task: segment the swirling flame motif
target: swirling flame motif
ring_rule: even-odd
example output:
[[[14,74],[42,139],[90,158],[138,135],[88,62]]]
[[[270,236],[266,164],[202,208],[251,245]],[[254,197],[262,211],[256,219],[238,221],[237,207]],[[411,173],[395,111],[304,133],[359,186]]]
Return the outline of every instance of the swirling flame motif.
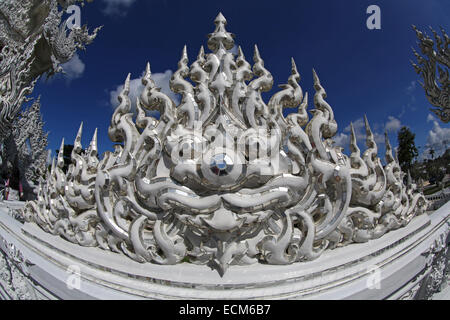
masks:
[[[187,262],[210,265],[223,275],[230,265],[242,265],[263,262],[271,264],[286,264],[318,258],[325,249],[375,238],[390,230],[406,225],[413,216],[424,212],[426,203],[422,195],[403,185],[400,170],[388,147],[387,165],[384,169],[377,155],[377,147],[367,121],[367,149],[362,158],[353,133],[351,161],[331,141],[337,130],[333,110],[325,100],[327,96],[317,74],[313,72],[315,91],[313,117],[309,122],[307,113],[308,97],[299,86],[300,77],[294,59],[288,83],[265,104],[260,93],[271,89],[274,81],[255,45],[253,69],[239,47],[236,60],[230,50],[234,45],[233,35],[225,30],[226,20],[220,13],[215,20],[216,30],[209,35],[208,46],[213,52],[208,54],[201,48],[196,61],[189,68],[186,46],[170,83],[171,89],[182,96],[179,107],[156,87],[148,64],[142,82],[145,87],[137,101],[136,119],[134,123],[129,96],[130,75],[126,80],[109,128],[110,139],[117,143],[115,153],[107,152],[101,161],[97,163],[95,134],[87,153],[81,154],[81,127],[77,136],[72,156],[72,163],[66,176],[61,172],[63,143],[57,163],[52,166],[48,181],[42,185],[38,201],[26,203],[24,213],[27,220],[35,222],[47,231],[84,246],[96,246],[124,254],[137,261],[164,264]],[[296,108],[298,112],[284,117],[283,108]],[[147,111],[159,111],[160,119],[149,116]],[[193,82],[185,80],[189,76]]]

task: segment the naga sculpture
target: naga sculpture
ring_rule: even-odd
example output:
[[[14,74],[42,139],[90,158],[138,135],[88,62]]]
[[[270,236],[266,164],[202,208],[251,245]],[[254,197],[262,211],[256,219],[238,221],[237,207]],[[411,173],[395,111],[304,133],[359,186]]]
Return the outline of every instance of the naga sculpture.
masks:
[[[61,21],[64,11],[68,6],[78,2],[83,3],[83,0],[6,0],[0,2],[0,141],[4,139],[8,134],[14,119],[19,112],[22,104],[28,100],[27,96],[31,94],[38,78],[44,74],[50,76],[62,70],[60,65],[70,60],[78,49],[85,49],[85,45],[90,44],[96,36],[100,28],[96,28],[90,35],[86,26],[74,28],[68,32],[65,21]],[[60,12],[59,7],[63,8]]]
[[[97,157],[97,131],[86,153],[81,152],[82,125],[75,139],[71,165],[67,174],[63,173],[63,140],[57,160],[53,162],[46,182],[41,184],[37,201],[28,202],[23,209],[24,218],[39,225],[43,230],[83,246],[93,246],[123,254],[141,263],[175,264],[183,262],[209,265],[223,275],[229,266],[263,263],[284,265],[317,258],[326,250],[356,242],[364,242],[406,225],[415,216],[425,212],[426,201],[413,185],[403,186],[403,174],[393,156],[387,137],[386,167],[382,166],[372,132],[366,118],[367,150],[362,156],[352,133],[352,154],[349,159],[333,142],[337,127],[332,108],[325,100],[327,96],[317,74],[313,71],[315,94],[311,120],[307,115],[308,96],[299,85],[300,77],[294,59],[288,80],[266,105],[260,93],[271,90],[273,79],[255,45],[252,68],[239,47],[237,57],[230,52],[234,45],[234,35],[225,30],[226,20],[220,13],[215,20],[216,30],[209,35],[208,48],[213,52],[206,54],[202,47],[196,60],[189,68],[186,46],[170,83],[171,90],[183,96],[178,106],[156,86],[148,63],[142,82],[145,87],[137,101],[136,115],[131,112],[130,89],[130,74],[126,80],[109,128],[109,136],[116,144],[114,152],[106,152],[101,162]],[[284,116],[283,109],[296,107],[298,112]],[[148,111],[160,112],[159,119],[149,116]]]
[[[423,81],[421,84],[425,91],[427,99],[435,108],[430,110],[434,113],[444,122],[447,123],[450,121],[450,79],[449,75],[450,61],[450,48],[449,50],[450,39],[442,27],[441,30],[443,38],[437,34],[435,30],[430,29],[434,36],[434,41],[414,26],[413,27],[419,40],[419,46],[421,50],[422,56],[413,49],[414,54],[419,64],[412,63],[416,73],[422,77]],[[436,43],[436,50],[433,48]],[[435,73],[437,69],[438,74]]]

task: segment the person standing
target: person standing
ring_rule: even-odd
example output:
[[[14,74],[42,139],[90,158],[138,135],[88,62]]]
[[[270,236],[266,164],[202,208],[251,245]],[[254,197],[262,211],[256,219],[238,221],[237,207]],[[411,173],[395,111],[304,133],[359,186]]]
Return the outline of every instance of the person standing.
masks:
[[[8,200],[9,192],[10,180],[9,177],[6,181],[5,186],[4,193],[5,191],[5,200]]]

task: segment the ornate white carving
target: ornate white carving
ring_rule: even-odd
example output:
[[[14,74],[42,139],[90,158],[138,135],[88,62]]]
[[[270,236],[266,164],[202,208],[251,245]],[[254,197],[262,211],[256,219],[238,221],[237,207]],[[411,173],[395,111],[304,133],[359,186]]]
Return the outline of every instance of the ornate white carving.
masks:
[[[28,100],[27,96],[33,91],[35,83],[40,76],[46,74],[50,76],[62,70],[60,65],[70,60],[78,49],[83,49],[94,40],[100,28],[96,28],[90,35],[86,26],[76,27],[68,32],[65,21],[61,21],[64,10],[70,5],[84,0],[24,0],[20,1],[10,0],[0,1],[0,141],[4,138],[10,129],[11,124],[23,103]]]
[[[439,235],[428,250],[422,254],[427,258],[427,264],[429,272],[428,274],[421,283],[419,292],[417,298],[422,299],[430,299],[435,294],[441,291],[441,287],[448,281],[449,265],[448,256],[448,245],[447,243],[450,229],[448,223],[445,232]]]
[[[3,290],[8,294],[8,298],[14,300],[36,300],[37,297],[32,284],[30,282],[28,268],[29,263],[24,258],[21,252],[12,244],[10,244],[3,240],[3,247],[6,248],[6,252],[0,251],[0,284]]]
[[[414,54],[417,60],[418,64],[413,64],[416,73],[420,75],[423,80],[422,86],[424,89],[428,100],[435,108],[430,110],[434,113],[444,122],[448,123],[450,120],[450,79],[449,75],[450,61],[450,48],[449,50],[450,39],[443,28],[441,28],[442,37],[437,34],[435,30],[431,29],[435,40],[423,33],[413,26],[419,41],[419,46],[421,50],[422,56],[413,49]],[[433,48],[436,43],[436,50]],[[438,74],[435,73],[437,69]]]
[[[42,117],[40,111],[40,96],[30,108],[19,114],[13,121],[10,135],[4,140],[2,151],[3,167],[3,171],[6,171],[6,176],[10,176],[14,169],[18,170],[25,195],[24,199],[35,199],[35,189],[47,171],[47,161],[48,153],[47,148],[47,133],[44,133]]]
[[[109,137],[117,144],[114,152],[106,152],[104,158],[98,163],[96,132],[86,153],[81,153],[82,125],[76,139],[68,175],[63,173],[63,140],[57,160],[53,162],[47,181],[40,186],[38,200],[25,204],[24,215],[27,221],[34,222],[46,231],[84,246],[96,246],[122,254],[142,263],[174,264],[188,261],[197,264],[207,264],[223,274],[231,264],[242,265],[258,263],[286,264],[318,258],[326,249],[380,237],[388,231],[404,226],[415,216],[425,212],[426,201],[413,184],[403,186],[403,176],[387,140],[386,167],[382,166],[377,156],[377,147],[366,119],[368,150],[361,156],[353,134],[352,153],[350,159],[337,147],[332,146],[337,127],[332,108],[326,101],[326,93],[317,74],[313,71],[315,94],[311,121],[307,116],[308,96],[298,84],[300,77],[294,60],[288,81],[266,104],[260,94],[271,89],[273,80],[256,45],[251,68],[240,47],[236,59],[230,51],[234,44],[233,35],[225,30],[226,20],[220,13],[215,20],[216,30],[209,35],[208,46],[213,52],[205,55],[202,47],[196,60],[189,68],[186,46],[170,83],[172,90],[182,96],[179,107],[156,87],[148,64],[142,82],[145,87],[137,101],[137,114],[134,122],[129,96],[130,75],[126,80],[109,128]],[[282,109],[298,107],[298,112],[285,117]],[[147,115],[147,111],[160,111],[159,120]]]

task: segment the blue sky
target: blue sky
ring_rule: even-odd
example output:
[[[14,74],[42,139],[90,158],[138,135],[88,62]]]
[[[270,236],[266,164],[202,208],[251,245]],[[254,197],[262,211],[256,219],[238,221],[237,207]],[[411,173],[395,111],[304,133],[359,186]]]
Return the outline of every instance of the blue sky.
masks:
[[[416,37],[410,25],[414,24],[423,31],[431,26],[437,30],[441,26],[450,33],[450,0],[402,0],[368,1],[362,0],[238,1],[106,0],[97,0],[82,7],[82,23],[91,27],[104,26],[94,43],[88,46],[86,52],[80,52],[65,67],[68,74],[38,83],[33,95],[41,95],[42,112],[45,123],[44,129],[49,132],[49,149],[58,149],[62,138],[72,144],[80,123],[84,122],[83,146],[87,147],[95,128],[99,129],[99,153],[113,149],[106,132],[114,109],[110,101],[130,71],[133,79],[139,79],[148,60],[151,64],[153,73],[163,87],[167,87],[171,72],[176,70],[182,48],[186,43],[190,62],[194,62],[201,44],[206,46],[207,34],[214,30],[213,20],[220,11],[228,20],[227,30],[236,34],[235,43],[241,46],[248,61],[252,63],[253,45],[257,44],[266,67],[274,76],[274,90],[262,96],[267,100],[290,75],[290,58],[294,57],[302,78],[300,84],[310,95],[309,109],[313,106],[313,90],[312,68],[315,68],[328,95],[327,101],[333,108],[339,128],[336,140],[344,144],[348,137],[348,126],[352,120],[358,132],[360,149],[365,150],[362,119],[366,113],[379,143],[380,155],[384,157],[384,142],[381,136],[387,127],[392,145],[397,146],[396,133],[401,125],[407,125],[416,135],[416,143],[423,151],[430,142],[442,147],[450,133],[450,126],[437,121],[430,115],[428,102],[410,63],[414,58],[411,47],[417,48]],[[366,28],[367,6],[377,4],[381,10],[381,30],[370,30]]]

